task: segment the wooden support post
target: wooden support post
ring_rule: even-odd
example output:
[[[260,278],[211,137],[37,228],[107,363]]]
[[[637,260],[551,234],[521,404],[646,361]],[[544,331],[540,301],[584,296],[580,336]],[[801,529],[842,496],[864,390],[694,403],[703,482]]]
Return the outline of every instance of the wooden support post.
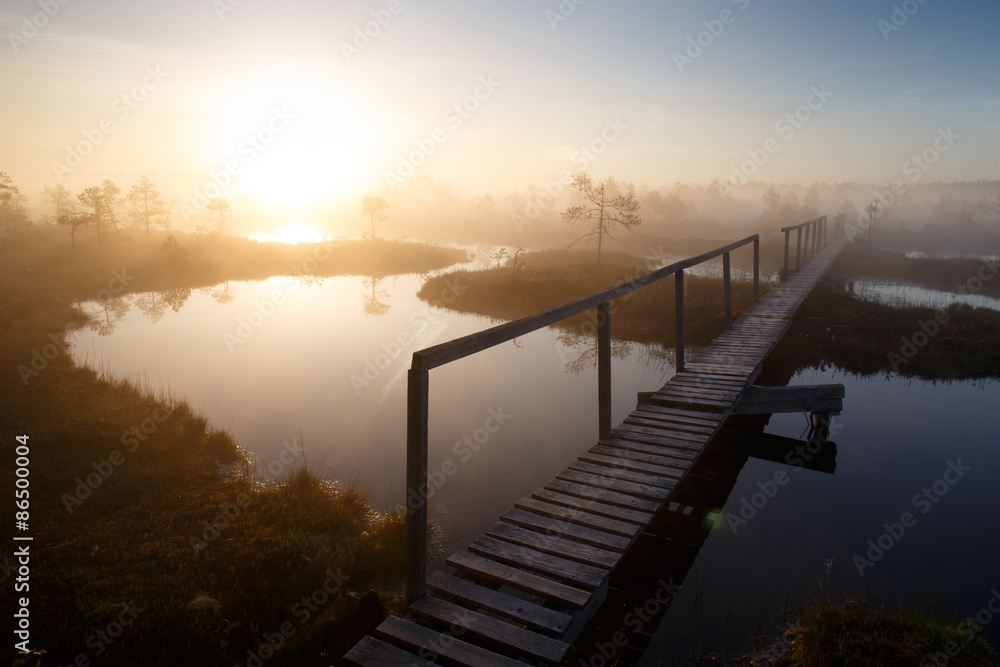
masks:
[[[783,280],[787,278],[789,271],[789,257],[790,235],[790,230],[786,230],[785,233],[784,256],[784,260],[783,271],[781,278]]]
[[[611,318],[610,303],[606,301],[597,306],[598,326],[598,382],[599,404],[599,438],[610,438],[612,413],[611,352]]]
[[[411,604],[425,595],[427,540],[427,519],[428,407],[429,371],[411,368],[408,372],[407,407],[406,505],[407,509],[406,535],[407,553],[406,576],[406,604]]]
[[[797,231],[797,239],[796,262],[796,271],[798,271],[800,267],[801,262],[802,242],[802,228],[800,227]]]
[[[730,253],[723,253],[723,277],[724,299],[724,327],[727,329],[732,326],[732,307],[731,284],[731,266]]]
[[[759,238],[753,241],[754,257],[753,269],[754,273],[754,290],[753,295],[755,304],[759,299],[760,277],[760,243]],[[787,241],[786,243],[786,254],[787,252]]]
[[[674,275],[675,279],[675,336],[676,340],[675,347],[675,363],[677,372],[682,372],[685,366],[684,343],[684,271],[680,270]]]
[[[804,259],[808,260],[809,256],[810,246],[810,233],[812,229],[812,224],[806,224],[804,230],[805,228],[805,236],[803,249]]]

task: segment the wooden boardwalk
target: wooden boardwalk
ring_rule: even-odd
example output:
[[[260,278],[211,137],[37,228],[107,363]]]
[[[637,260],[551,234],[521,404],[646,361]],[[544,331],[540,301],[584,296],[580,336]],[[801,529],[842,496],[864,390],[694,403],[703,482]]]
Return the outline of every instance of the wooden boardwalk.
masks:
[[[847,243],[841,237],[816,253],[802,268],[774,287],[657,391],[641,395],[637,409],[539,491],[520,500],[486,533],[446,560],[454,573],[436,572],[427,578],[428,593],[411,604],[406,618],[390,617],[344,657],[358,665],[491,665],[558,664],[606,596],[609,577],[633,543],[661,508],[671,501],[671,495],[728,418],[737,412],[745,390],[753,385],[766,358],[788,330],[795,312]]]

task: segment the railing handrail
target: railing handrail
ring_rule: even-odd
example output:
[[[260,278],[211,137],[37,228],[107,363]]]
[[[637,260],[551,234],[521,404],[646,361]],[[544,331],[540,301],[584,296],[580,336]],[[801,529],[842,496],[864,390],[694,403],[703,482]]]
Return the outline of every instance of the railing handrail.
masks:
[[[780,232],[787,232],[796,230],[812,224],[818,223],[825,219],[828,216],[824,215],[815,219],[804,222],[799,224],[781,228]]]
[[[624,295],[683,270],[710,260],[759,240],[759,233],[697,256],[679,261],[615,286],[549,309],[417,351],[413,353],[411,370],[426,371],[485,350],[568,318]]]

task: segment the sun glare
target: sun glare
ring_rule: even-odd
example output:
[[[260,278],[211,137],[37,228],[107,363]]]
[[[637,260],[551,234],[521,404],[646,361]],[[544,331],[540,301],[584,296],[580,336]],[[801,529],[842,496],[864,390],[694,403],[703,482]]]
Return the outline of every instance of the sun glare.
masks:
[[[264,242],[271,242],[292,244],[309,243],[317,243],[324,240],[325,235],[315,228],[308,225],[297,223],[290,223],[274,232],[264,233],[251,236],[251,239]]]
[[[236,187],[264,208],[288,211],[306,211],[362,192],[373,171],[371,163],[377,129],[362,97],[336,82],[328,75],[297,68],[291,71],[274,71],[245,80],[223,94],[219,108],[222,113],[217,125],[223,164],[235,161],[239,166],[239,173],[233,180]]]

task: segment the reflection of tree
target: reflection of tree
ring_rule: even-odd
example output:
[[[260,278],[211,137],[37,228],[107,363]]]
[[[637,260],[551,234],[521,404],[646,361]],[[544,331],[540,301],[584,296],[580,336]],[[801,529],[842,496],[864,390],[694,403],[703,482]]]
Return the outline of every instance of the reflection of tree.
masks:
[[[139,296],[136,300],[135,304],[146,318],[150,319],[155,324],[162,318],[168,305],[162,294],[155,292],[147,292]]]
[[[560,334],[557,338],[558,343],[564,348],[571,348],[580,355],[574,360],[566,362],[566,371],[575,375],[581,373],[589,368],[596,368],[598,359],[597,354],[597,336],[569,332]],[[631,351],[631,343],[627,341],[611,339],[611,354],[613,359],[626,359]]]
[[[164,302],[169,305],[174,312],[178,312],[191,295],[191,288],[174,288],[162,292]]]
[[[131,307],[130,301],[124,296],[117,296],[111,298],[98,300],[88,314],[92,317],[87,324],[88,328],[94,331],[100,336],[106,336],[113,333],[117,323],[123,319]]]
[[[363,312],[367,315],[381,316],[386,314],[390,310],[391,305],[383,301],[389,296],[387,291],[379,287],[383,279],[371,276],[365,277],[362,281],[362,285],[369,289],[370,286],[370,292],[366,291],[362,293],[364,301]]]
[[[231,292],[228,280],[227,281],[221,285],[217,285],[211,290],[210,294],[219,304],[226,304],[232,302],[235,298],[235,293]]]

